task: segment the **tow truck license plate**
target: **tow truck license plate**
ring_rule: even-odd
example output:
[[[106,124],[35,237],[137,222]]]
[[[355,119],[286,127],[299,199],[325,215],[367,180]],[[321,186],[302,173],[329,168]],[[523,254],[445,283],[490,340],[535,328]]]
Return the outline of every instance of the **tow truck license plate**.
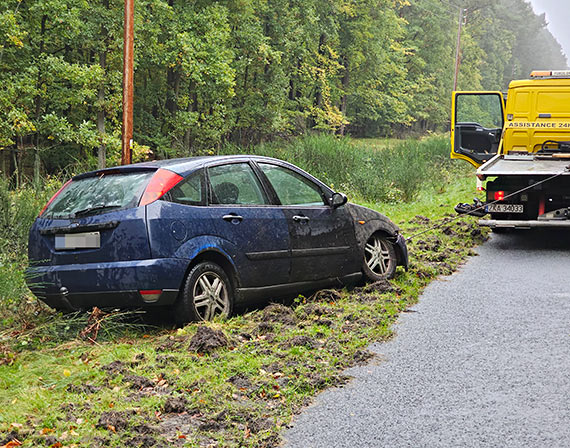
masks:
[[[486,207],[486,211],[490,213],[524,213],[524,206],[521,204],[491,204]]]
[[[90,248],[100,248],[100,232],[89,232],[87,233],[65,234],[59,235],[55,235],[55,249],[58,250],[85,249]]]

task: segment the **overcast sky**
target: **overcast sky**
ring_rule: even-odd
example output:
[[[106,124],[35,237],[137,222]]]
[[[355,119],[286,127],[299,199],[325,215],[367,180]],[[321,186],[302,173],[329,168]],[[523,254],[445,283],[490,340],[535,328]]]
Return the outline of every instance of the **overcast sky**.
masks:
[[[531,3],[536,13],[540,14],[545,13],[548,24],[548,28],[561,45],[566,55],[570,58],[570,6],[567,0],[527,0]]]

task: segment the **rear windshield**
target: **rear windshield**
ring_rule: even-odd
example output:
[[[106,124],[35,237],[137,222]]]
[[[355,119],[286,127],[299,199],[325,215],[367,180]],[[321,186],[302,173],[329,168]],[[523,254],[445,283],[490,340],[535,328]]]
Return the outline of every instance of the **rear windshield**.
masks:
[[[71,182],[55,199],[45,211],[42,217],[49,218],[69,218],[94,215],[137,206],[141,195],[150,178],[155,172],[149,171],[139,173],[110,174],[84,178]]]

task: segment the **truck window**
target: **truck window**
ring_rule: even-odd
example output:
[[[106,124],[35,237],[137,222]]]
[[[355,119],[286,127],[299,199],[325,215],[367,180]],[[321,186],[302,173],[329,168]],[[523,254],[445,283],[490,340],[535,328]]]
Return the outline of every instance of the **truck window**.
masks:
[[[479,94],[477,95],[462,95],[457,97],[456,106],[456,123],[475,123],[487,129],[494,129],[501,128],[503,121],[501,105],[496,94]]]

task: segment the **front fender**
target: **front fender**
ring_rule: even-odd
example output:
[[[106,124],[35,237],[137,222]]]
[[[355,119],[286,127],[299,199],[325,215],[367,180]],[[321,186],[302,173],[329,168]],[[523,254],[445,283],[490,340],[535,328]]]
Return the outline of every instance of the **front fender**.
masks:
[[[360,251],[363,257],[365,243],[374,233],[381,232],[385,234],[391,240],[394,245],[398,259],[398,264],[407,268],[408,264],[408,255],[405,240],[399,233],[400,229],[387,217],[380,213],[365,207],[350,203],[346,205],[353,218],[356,238]]]

